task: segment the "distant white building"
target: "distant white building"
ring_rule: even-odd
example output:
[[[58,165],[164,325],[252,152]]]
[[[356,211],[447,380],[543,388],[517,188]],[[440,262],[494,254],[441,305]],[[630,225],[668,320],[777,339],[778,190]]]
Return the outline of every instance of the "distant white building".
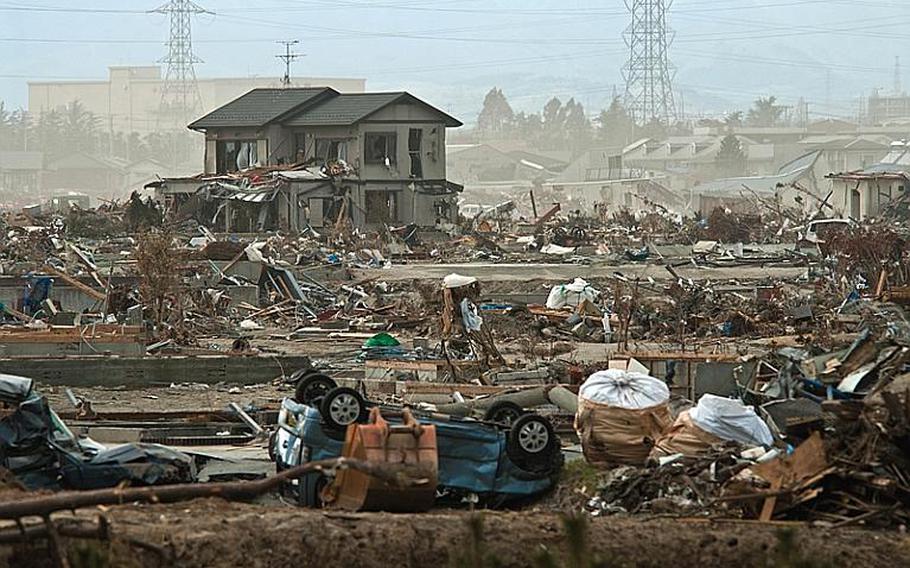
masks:
[[[115,132],[146,134],[158,130],[161,93],[164,82],[161,66],[111,66],[108,80],[74,81],[33,81],[28,83],[28,110],[35,114],[62,107],[74,100],[80,101],[88,111],[102,119],[101,129]],[[232,78],[199,78],[198,83],[202,105],[197,113],[201,116],[255,88],[280,86],[281,79],[277,77],[236,77]],[[357,78],[337,78],[301,77],[293,79],[293,87],[330,87],[342,93],[362,93],[365,89],[366,80]]]

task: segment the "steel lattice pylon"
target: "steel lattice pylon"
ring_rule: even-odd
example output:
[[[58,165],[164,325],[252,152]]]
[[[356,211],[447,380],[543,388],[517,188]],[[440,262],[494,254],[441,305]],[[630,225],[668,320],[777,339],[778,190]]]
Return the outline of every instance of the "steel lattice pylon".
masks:
[[[667,126],[677,119],[672,84],[674,70],[669,61],[668,50],[673,38],[673,34],[667,25],[667,13],[673,0],[624,0],[631,17],[631,23],[623,35],[629,49],[630,57],[623,69],[624,78],[626,82],[625,103],[627,110],[636,123],[644,124],[656,118]]]
[[[205,9],[190,0],[170,0],[152,12],[170,15],[170,31],[167,45],[168,55],[158,61],[166,65],[166,74],[161,96],[159,121],[173,122],[181,128],[203,107],[193,64],[203,62],[193,53],[191,27],[192,15],[208,13]]]

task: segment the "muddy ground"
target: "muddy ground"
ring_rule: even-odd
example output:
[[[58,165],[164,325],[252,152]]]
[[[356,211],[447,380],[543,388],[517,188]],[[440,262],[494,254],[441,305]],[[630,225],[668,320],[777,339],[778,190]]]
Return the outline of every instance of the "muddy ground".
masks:
[[[566,518],[550,512],[484,512],[475,517],[468,511],[405,515],[331,512],[227,503],[214,498],[182,504],[114,507],[105,512],[111,523],[113,543],[65,540],[65,548],[77,566],[196,567],[222,567],[318,566],[322,567],[451,566],[699,566],[910,566],[910,539],[901,533],[873,533],[858,529],[827,530],[808,526],[655,518],[651,519],[599,518],[586,521],[581,530],[568,530],[579,536],[568,538]],[[3,566],[52,566],[47,548],[36,543],[33,547],[1,547]],[[159,546],[166,556],[123,543],[125,536]],[[580,556],[586,564],[569,562],[571,556]]]

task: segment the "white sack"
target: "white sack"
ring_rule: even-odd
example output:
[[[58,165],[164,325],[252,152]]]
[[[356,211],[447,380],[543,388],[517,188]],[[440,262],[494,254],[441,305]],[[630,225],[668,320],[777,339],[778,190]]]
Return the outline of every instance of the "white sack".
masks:
[[[576,278],[573,282],[565,285],[554,286],[551,290],[546,303],[547,308],[552,309],[558,309],[568,306],[574,307],[586,300],[596,303],[596,299],[600,295],[600,291],[594,288],[582,278]]]
[[[762,445],[769,446],[773,444],[773,437],[767,425],[755,412],[753,408],[745,405],[741,401],[709,394],[705,394],[699,401],[696,407],[689,411],[689,415],[693,423],[700,428],[720,438],[749,445]]]
[[[594,373],[584,382],[579,391],[579,397],[590,401],[630,410],[638,410],[653,407],[667,402],[670,397],[670,391],[666,384],[662,381],[646,374],[616,369],[609,369]]]

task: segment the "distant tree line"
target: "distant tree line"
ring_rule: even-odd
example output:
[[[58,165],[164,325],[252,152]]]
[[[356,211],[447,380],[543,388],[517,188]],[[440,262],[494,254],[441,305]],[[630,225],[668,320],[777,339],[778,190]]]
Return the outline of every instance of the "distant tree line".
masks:
[[[79,100],[74,100],[60,108],[34,114],[22,109],[11,110],[0,100],[0,151],[35,151],[44,153],[47,161],[77,152],[106,157],[114,157],[134,162],[152,158],[164,164],[180,164],[192,153],[188,150],[194,142],[191,132],[157,132],[141,136],[137,133],[112,132],[104,127],[102,118],[86,109]]]
[[[538,113],[515,112],[501,89],[494,88],[485,95],[483,107],[478,117],[475,134],[479,140],[488,141],[509,139],[523,141],[530,147],[542,150],[569,150],[575,153],[597,146],[624,146],[633,141],[640,132],[626,111],[618,97],[593,122],[587,115],[582,103],[572,98],[565,103],[557,97],[551,98]],[[667,130],[661,127],[658,134],[665,135]]]
[[[567,150],[575,154],[593,148],[621,148],[639,139],[648,138],[661,140],[670,135],[691,135],[695,126],[719,127],[728,133],[728,139],[724,139],[717,165],[726,173],[737,175],[746,168],[746,156],[739,139],[732,135],[732,129],[743,126],[768,127],[786,126],[789,122],[789,107],[780,104],[774,96],[758,98],[746,113],[739,111],[728,114],[723,120],[705,119],[690,123],[664,124],[657,120],[641,125],[635,123],[624,106],[621,97],[614,97],[608,108],[601,110],[595,118],[590,118],[581,103],[572,98],[564,103],[557,97],[552,98],[537,113],[515,112],[501,89],[493,87],[486,95],[473,134],[477,141],[488,142],[506,140],[518,140],[537,150]]]

